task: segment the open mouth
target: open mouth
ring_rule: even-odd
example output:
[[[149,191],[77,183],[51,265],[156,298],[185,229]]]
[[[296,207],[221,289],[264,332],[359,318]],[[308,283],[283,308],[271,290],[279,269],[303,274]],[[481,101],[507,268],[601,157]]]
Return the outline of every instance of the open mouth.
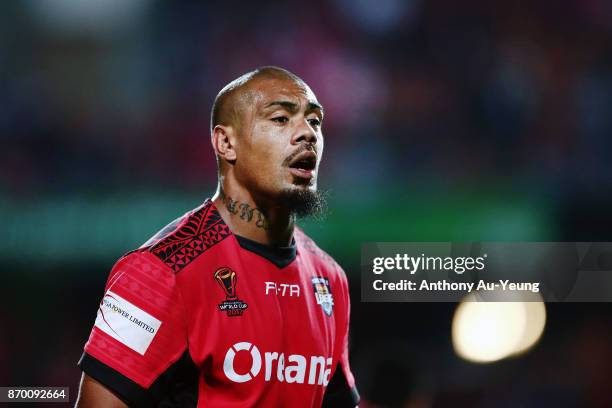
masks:
[[[293,175],[298,177],[311,179],[313,177],[313,173],[316,167],[316,162],[317,158],[315,153],[311,151],[305,151],[294,158],[289,165],[290,170]]]

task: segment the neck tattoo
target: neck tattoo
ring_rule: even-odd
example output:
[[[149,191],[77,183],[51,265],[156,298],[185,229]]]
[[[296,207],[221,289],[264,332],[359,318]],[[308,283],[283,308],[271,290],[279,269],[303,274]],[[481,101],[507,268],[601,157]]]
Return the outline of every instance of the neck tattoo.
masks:
[[[269,227],[267,220],[260,209],[251,207],[249,204],[238,201],[226,196],[222,190],[220,196],[227,210],[233,215],[238,215],[243,220],[250,223],[255,221],[255,226],[262,229],[267,230]]]

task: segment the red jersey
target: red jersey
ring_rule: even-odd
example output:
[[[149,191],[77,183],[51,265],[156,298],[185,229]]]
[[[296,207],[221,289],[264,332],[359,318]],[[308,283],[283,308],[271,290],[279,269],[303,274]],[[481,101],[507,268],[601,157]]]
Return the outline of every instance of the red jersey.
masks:
[[[272,248],[232,234],[212,202],[208,199],[203,205],[171,223],[142,247],[120,259],[110,273],[95,323],[79,364],[82,370],[114,392],[127,403],[135,406],[262,407],[315,407],[328,404],[355,406],[359,400],[349,365],[347,344],[350,307],[347,280],[339,265],[299,229],[295,230],[293,246],[285,248]]]

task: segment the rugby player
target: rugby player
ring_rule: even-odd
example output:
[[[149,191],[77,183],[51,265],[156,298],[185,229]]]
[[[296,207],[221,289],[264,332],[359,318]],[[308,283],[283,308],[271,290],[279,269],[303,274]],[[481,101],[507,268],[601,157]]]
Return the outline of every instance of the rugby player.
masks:
[[[125,255],[112,268],[92,331],[78,365],[83,370],[77,407],[173,406],[226,407],[288,407],[355,406],[359,400],[348,359],[349,295],[346,277],[339,265],[296,226],[296,218],[321,211],[322,199],[317,189],[317,175],[323,149],[323,109],[306,83],[294,74],[277,67],[263,67],[246,74],[228,84],[218,94],[212,110],[211,137],[218,164],[218,189],[213,198],[169,224],[140,248]]]

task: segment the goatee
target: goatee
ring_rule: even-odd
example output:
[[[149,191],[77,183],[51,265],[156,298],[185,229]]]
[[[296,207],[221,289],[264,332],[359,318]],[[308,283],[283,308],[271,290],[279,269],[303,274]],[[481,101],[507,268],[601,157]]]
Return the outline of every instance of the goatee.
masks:
[[[282,192],[280,199],[283,205],[287,208],[298,218],[312,217],[319,220],[323,218],[327,210],[326,192],[297,188],[299,189],[287,189]]]

